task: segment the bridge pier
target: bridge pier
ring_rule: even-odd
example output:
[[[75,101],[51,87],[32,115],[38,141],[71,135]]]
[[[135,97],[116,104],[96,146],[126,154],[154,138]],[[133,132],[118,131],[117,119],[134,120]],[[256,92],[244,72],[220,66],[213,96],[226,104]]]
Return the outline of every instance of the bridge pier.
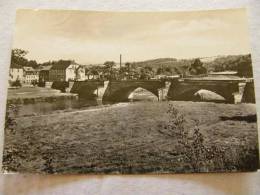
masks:
[[[97,100],[98,104],[102,104],[104,93],[105,95],[105,91],[106,91],[109,84],[109,81],[104,81],[104,85],[99,87],[98,86],[96,92],[97,98]]]
[[[242,82],[238,83],[238,91],[234,93],[233,94],[234,98],[234,102],[232,103],[237,104],[242,103],[242,101],[243,95],[245,90],[246,82]]]
[[[71,93],[71,90],[75,82],[74,81],[70,81],[69,84],[69,86],[64,90],[69,93],[70,91]]]
[[[171,83],[172,82],[166,81],[165,83],[165,87],[158,89],[158,101],[163,101],[167,100],[167,97],[168,93]]]
[[[254,83],[253,79],[248,79],[244,87],[244,90],[242,94],[241,102],[246,103],[256,103],[255,96],[255,90]]]

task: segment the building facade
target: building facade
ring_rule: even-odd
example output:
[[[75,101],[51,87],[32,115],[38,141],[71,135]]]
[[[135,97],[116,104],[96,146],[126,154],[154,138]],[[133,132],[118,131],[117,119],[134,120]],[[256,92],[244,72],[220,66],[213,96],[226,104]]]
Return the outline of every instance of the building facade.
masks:
[[[26,84],[31,84],[38,83],[39,81],[39,70],[37,70],[31,67],[23,67],[24,78],[23,83]]]
[[[9,72],[9,82],[14,82],[18,80],[18,81],[23,82],[23,77],[24,75],[22,66],[20,66],[16,64],[11,64]]]
[[[98,71],[94,70],[90,70],[85,73],[86,80],[96,80],[100,78],[100,73],[99,75]]]
[[[76,80],[78,81],[82,81],[86,80],[85,69],[84,67],[80,65],[76,70]]]
[[[49,77],[50,73],[50,69],[52,68],[51,64],[50,66],[44,66],[40,68],[39,75],[39,82],[44,83],[42,82],[50,81],[50,75]]]
[[[81,80],[85,79],[83,77],[85,74],[82,69],[80,65],[75,63],[70,63],[72,64],[56,64],[51,67],[49,73],[49,80],[52,81],[70,81]]]

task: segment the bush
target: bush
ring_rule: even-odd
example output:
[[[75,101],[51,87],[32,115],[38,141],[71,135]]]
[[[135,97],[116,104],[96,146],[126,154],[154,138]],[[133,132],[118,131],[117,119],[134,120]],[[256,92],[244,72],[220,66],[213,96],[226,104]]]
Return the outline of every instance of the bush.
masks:
[[[20,80],[17,79],[17,80],[11,83],[11,86],[14,87],[21,87],[22,86]]]
[[[36,80],[32,80],[31,84],[34,86],[36,86],[38,83],[38,81]]]
[[[258,158],[259,159],[257,146],[251,146],[247,139],[241,140],[241,145],[234,145],[231,143],[228,145],[223,145],[215,143],[206,143],[205,137],[201,132],[199,128],[199,121],[195,121],[194,127],[190,135],[184,125],[185,121],[185,118],[173,105],[169,104],[169,108],[167,112],[169,115],[169,122],[165,125],[164,130],[160,130],[161,133],[168,136],[173,137],[175,142],[177,141],[178,145],[176,149],[181,157],[181,163],[186,166],[187,163],[192,172],[225,171],[235,171],[256,170],[259,166]]]
[[[12,104],[7,104],[6,110],[5,121],[5,128],[6,132],[8,129],[10,132],[14,132],[15,126],[16,126],[16,122],[14,118],[15,113],[17,112],[17,108],[16,105]]]

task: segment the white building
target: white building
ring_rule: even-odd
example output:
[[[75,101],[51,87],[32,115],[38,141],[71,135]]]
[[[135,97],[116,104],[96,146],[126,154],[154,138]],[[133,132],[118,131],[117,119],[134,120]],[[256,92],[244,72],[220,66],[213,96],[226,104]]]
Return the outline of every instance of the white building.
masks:
[[[32,84],[39,81],[39,71],[31,67],[23,67],[24,79],[25,80],[23,80],[25,84]]]
[[[9,74],[9,81],[12,82],[19,80],[21,83],[23,80],[23,70],[22,66],[20,66],[16,64],[11,64]]]
[[[76,80],[78,81],[82,81],[86,80],[85,69],[85,67],[80,65],[76,70]]]
[[[52,81],[70,81],[81,80],[85,80],[85,69],[80,65],[75,63],[72,63],[68,64],[56,64],[51,67],[49,74],[49,80]]]

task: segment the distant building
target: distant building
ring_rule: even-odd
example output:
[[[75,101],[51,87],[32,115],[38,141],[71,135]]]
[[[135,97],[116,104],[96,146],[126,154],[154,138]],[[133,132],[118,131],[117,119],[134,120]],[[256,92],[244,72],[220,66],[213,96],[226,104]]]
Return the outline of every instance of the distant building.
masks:
[[[86,80],[95,80],[100,78],[100,76],[98,72],[99,71],[93,70],[89,70],[87,71],[86,72]]]
[[[50,80],[49,76],[50,74],[50,69],[53,67],[50,65],[48,66],[44,66],[40,68],[39,75],[39,82],[45,82]]]
[[[35,69],[31,67],[23,67],[24,79],[25,80],[23,80],[25,84],[33,84],[34,82],[38,82],[39,80],[39,70]]]
[[[49,72],[49,80],[52,81],[72,81],[76,80],[77,70],[80,65],[79,65],[75,63],[70,63],[72,64],[56,64],[52,66]]]
[[[15,64],[11,64],[9,74],[9,81],[12,82],[16,81],[18,80],[22,82],[23,80],[23,67],[19,65]]]
[[[81,65],[80,66],[79,65],[77,69],[76,67],[76,80],[79,81],[84,81],[86,78],[85,71],[85,67]]]

